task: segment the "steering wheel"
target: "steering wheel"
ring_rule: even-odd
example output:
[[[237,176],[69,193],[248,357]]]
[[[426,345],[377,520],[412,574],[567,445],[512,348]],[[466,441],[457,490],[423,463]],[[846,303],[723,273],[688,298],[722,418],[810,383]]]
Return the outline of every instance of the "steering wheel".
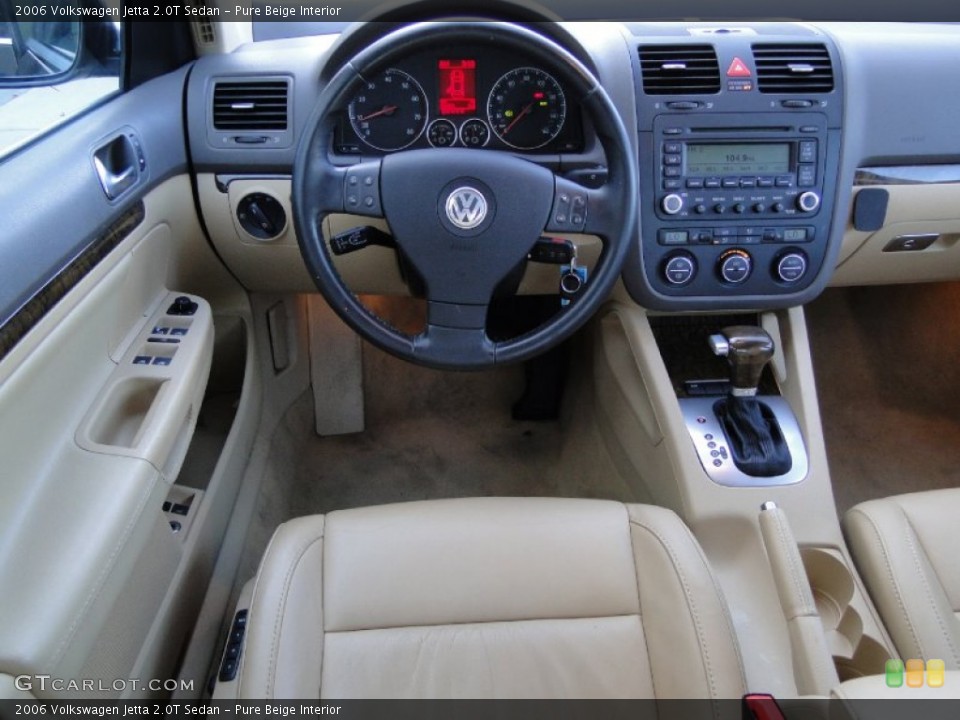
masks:
[[[499,22],[447,21],[404,26],[370,45],[345,64],[324,87],[301,137],[294,166],[292,192],[294,221],[304,261],[318,289],[338,315],[364,339],[399,358],[441,369],[475,369],[532,358],[567,338],[590,317],[609,294],[620,273],[637,226],[637,158],[613,103],[589,70],[568,51],[526,27]],[[518,50],[550,69],[587,112],[607,157],[608,179],[600,189],[585,188],[537,164],[507,152],[450,148],[401,151],[346,167],[333,164],[330,144],[337,117],[368,76],[391,65],[400,57],[436,43],[442,37]],[[325,215],[342,212],[385,219],[397,245],[423,280],[428,312],[425,331],[413,336],[400,332],[366,309],[339,276],[321,227]],[[575,301],[534,330],[509,340],[491,341],[485,330],[487,310],[495,289],[509,273],[522,264],[538,239],[546,233],[586,233],[600,237],[604,248],[586,286]]]

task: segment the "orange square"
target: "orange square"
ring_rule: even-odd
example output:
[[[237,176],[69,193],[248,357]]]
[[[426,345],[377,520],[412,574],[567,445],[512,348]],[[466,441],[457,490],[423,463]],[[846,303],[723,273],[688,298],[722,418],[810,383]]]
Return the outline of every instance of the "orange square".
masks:
[[[924,676],[924,662],[920,659],[908,659],[906,662],[906,686],[913,688],[918,688],[923,686]]]
[[[936,688],[943,687],[945,679],[945,664],[943,660],[939,659],[932,659],[927,661],[926,667],[927,677],[927,685],[932,688]]]

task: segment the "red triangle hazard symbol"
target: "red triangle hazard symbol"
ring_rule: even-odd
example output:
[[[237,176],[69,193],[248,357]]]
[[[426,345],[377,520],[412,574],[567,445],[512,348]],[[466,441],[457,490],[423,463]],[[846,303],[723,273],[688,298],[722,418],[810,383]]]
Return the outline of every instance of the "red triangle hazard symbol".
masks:
[[[729,77],[749,77],[753,74],[745,64],[739,57],[736,56],[725,74]]]

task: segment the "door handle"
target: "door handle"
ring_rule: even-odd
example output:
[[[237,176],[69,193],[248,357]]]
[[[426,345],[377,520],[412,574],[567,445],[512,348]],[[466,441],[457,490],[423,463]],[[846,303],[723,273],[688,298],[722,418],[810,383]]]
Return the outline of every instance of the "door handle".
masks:
[[[138,156],[131,138],[125,133],[117,136],[98,148],[93,155],[93,163],[102,188],[108,199],[113,200],[120,196],[134,185],[139,178]]]

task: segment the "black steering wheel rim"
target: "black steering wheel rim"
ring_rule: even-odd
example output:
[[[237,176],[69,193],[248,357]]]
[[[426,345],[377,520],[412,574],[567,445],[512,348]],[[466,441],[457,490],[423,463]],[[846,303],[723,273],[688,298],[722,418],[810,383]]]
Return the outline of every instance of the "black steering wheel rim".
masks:
[[[364,49],[338,70],[323,90],[302,135],[295,160],[292,190],[293,216],[302,255],[317,288],[340,317],[366,340],[392,354],[418,364],[445,369],[475,369],[527,359],[541,353],[570,336],[597,310],[615,285],[637,228],[637,164],[635,153],[613,103],[589,70],[569,52],[528,28],[501,22],[448,21],[410,25],[394,31]],[[372,73],[388,67],[401,56],[430,45],[444,32],[462,42],[478,42],[512,47],[550,68],[588,113],[607,158],[608,180],[600,190],[578,189],[588,201],[586,229],[602,238],[605,248],[581,298],[541,326],[521,336],[500,342],[491,341],[483,330],[429,326],[433,331],[413,337],[396,330],[364,307],[339,276],[321,228],[325,215],[345,211],[345,183],[350,169],[334,165],[330,158],[330,142],[337,112],[346,107],[359,84]],[[448,149],[399,152],[420,153],[441,163],[456,156]],[[578,187],[554,176],[557,197],[563,187]],[[511,163],[529,163],[511,156]],[[378,164],[374,183],[380,184]],[[476,154],[495,151],[462,151]],[[551,206],[548,221],[555,214]],[[385,211],[382,215],[392,225]]]

